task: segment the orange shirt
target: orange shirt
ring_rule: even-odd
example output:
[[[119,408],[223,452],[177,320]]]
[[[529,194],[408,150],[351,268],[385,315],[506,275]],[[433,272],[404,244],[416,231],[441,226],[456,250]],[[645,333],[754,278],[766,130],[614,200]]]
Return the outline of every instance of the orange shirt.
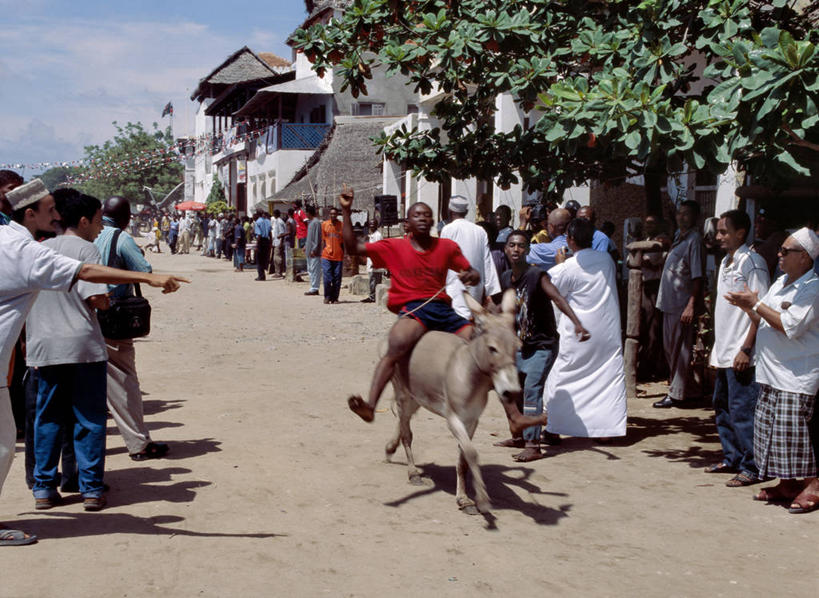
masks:
[[[324,248],[321,254],[321,258],[333,261],[342,261],[344,256],[342,237],[342,222],[338,220],[334,222],[330,220],[325,220],[321,226],[322,240],[324,244]]]

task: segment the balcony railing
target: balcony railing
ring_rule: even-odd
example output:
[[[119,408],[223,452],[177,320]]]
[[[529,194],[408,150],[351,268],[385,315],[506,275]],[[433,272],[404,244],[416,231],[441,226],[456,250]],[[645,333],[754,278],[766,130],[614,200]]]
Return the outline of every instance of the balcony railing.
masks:
[[[281,123],[276,127],[277,137],[276,149],[298,149],[302,150],[317,149],[325,138],[331,127],[329,124],[309,124]]]
[[[255,138],[257,150],[260,146],[264,152],[271,153],[282,149],[303,150],[313,150],[319,147],[332,127],[330,124],[278,123],[263,131],[260,137]],[[234,127],[225,134],[213,138],[211,150],[212,155],[233,153],[235,151],[245,149],[244,139],[245,131]]]

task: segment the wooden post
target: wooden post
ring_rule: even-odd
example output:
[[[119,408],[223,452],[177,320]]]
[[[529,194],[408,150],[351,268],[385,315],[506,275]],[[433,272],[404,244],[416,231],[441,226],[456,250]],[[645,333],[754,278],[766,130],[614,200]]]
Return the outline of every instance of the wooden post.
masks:
[[[629,269],[626,320],[626,338],[624,348],[624,359],[625,377],[627,397],[632,398],[636,397],[637,385],[637,374],[643,282],[641,269],[643,253],[648,252],[661,251],[662,247],[659,242],[651,241],[638,241],[629,244],[626,248],[628,252],[627,265]]]

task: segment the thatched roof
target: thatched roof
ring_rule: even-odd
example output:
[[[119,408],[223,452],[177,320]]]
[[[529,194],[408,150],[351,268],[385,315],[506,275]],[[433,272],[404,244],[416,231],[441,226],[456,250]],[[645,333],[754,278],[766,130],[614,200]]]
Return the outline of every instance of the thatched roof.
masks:
[[[288,69],[291,65],[290,61],[269,52],[260,52],[256,54],[267,64],[274,69]]]
[[[395,117],[358,117],[340,116],[335,119],[334,127],[321,146],[302,169],[298,171],[291,182],[273,196],[273,200],[288,201],[306,198],[320,206],[334,204],[343,184],[351,186],[356,192],[353,209],[366,209],[372,206],[374,196],[381,194],[383,182],[382,169],[382,157],[378,155],[370,138],[379,134],[384,127],[396,121]]]
[[[265,79],[272,79],[292,69],[290,62],[284,59],[269,53],[264,53],[266,57],[261,57],[245,46],[232,54],[221,64],[199,82],[190,99],[201,101],[206,97],[215,97],[234,84]]]

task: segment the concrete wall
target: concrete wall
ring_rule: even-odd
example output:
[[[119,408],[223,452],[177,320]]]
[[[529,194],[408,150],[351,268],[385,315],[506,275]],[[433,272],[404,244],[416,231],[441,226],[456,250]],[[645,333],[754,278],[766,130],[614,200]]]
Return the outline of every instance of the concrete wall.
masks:
[[[385,67],[375,67],[372,72],[373,78],[367,81],[367,95],[361,95],[357,98],[353,98],[349,90],[341,93],[340,89],[342,84],[341,78],[335,78],[332,82],[335,104],[335,115],[352,115],[352,103],[385,103],[384,116],[399,116],[407,114],[407,106],[410,104],[419,105],[418,96],[410,85],[406,85],[407,79],[400,74],[387,78]]]
[[[271,154],[257,153],[256,159],[247,161],[248,184],[248,210],[252,211],[253,205],[266,200],[289,183],[297,172],[313,154],[315,150],[280,150]]]
[[[203,137],[210,132],[210,117],[205,115],[205,110],[213,100],[209,98],[199,104],[194,116],[194,124],[195,138],[197,139],[196,152],[194,159],[193,176],[190,182],[192,186],[192,200],[204,203],[210,193],[213,182],[213,167],[209,144]],[[188,189],[189,180],[186,176],[186,185],[185,194],[187,199],[189,194]]]

